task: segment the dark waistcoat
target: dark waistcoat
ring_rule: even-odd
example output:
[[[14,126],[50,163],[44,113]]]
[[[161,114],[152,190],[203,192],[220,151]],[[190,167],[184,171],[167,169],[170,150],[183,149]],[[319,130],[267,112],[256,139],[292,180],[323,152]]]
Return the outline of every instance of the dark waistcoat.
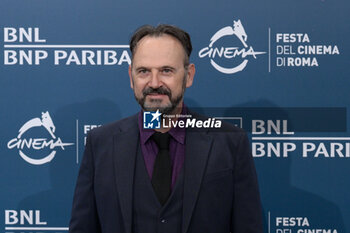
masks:
[[[136,160],[133,193],[133,233],[181,233],[182,222],[183,190],[183,168],[178,177],[176,183],[168,200],[164,206],[161,206],[155,194],[148,174],[146,170],[145,164],[140,147],[139,146]]]

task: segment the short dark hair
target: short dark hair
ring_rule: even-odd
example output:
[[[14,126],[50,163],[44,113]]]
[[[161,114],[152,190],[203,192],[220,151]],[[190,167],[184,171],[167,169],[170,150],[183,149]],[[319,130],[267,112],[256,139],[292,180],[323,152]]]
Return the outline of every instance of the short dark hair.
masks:
[[[155,37],[159,37],[165,34],[169,35],[173,37],[179,41],[182,45],[186,53],[185,61],[184,62],[186,67],[189,63],[189,58],[191,54],[192,50],[192,46],[190,36],[188,33],[181,29],[175,26],[167,24],[160,24],[156,27],[155,27],[151,25],[146,25],[142,26],[135,31],[131,38],[129,43],[131,52],[133,58],[135,50],[139,41],[144,37],[147,36]]]

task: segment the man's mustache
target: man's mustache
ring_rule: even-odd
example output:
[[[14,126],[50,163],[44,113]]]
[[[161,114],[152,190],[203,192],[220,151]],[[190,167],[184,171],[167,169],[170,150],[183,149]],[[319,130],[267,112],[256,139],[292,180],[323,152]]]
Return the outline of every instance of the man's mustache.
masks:
[[[171,91],[166,88],[162,87],[156,88],[149,87],[143,90],[143,96],[145,96],[151,94],[159,94],[168,95],[170,99],[171,95]]]

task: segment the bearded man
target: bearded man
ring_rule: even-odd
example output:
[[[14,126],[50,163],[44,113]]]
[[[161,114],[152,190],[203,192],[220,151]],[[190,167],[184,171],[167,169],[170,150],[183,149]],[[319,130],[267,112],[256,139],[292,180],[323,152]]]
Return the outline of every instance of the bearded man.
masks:
[[[167,115],[171,116],[170,121],[182,120],[183,116],[189,115],[196,120],[207,120],[186,107],[183,101],[185,89],[192,85],[195,73],[195,65],[189,62],[192,47],[189,34],[177,27],[163,24],[156,27],[147,25],[140,28],[133,34],[130,43],[132,61],[129,67],[130,85],[141,108],[138,114],[98,128],[89,133],[83,158],[80,169],[75,192],[69,231],[73,233],[192,233],[262,233],[262,214],[257,179],[247,137],[243,130],[222,122],[220,129],[184,127],[166,127],[161,124],[153,129],[147,129],[143,123],[147,114],[152,114],[152,122],[156,119],[163,119]]]

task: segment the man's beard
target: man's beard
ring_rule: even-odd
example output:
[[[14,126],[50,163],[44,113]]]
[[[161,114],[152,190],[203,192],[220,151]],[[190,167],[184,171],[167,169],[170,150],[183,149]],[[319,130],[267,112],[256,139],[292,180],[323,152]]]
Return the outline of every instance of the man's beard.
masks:
[[[154,112],[158,110],[163,114],[173,114],[181,101],[183,98],[185,89],[186,77],[184,77],[183,85],[181,94],[173,98],[170,89],[167,88],[162,86],[158,88],[146,87],[142,92],[142,97],[138,98],[135,93],[134,91],[134,94],[135,98],[140,105],[144,111],[149,111]],[[170,103],[164,106],[158,106],[161,104],[162,100],[158,99],[154,99],[148,100],[149,104],[146,103],[146,96],[151,94],[160,94],[167,95],[170,101]],[[154,105],[158,103],[159,105],[157,106]]]

